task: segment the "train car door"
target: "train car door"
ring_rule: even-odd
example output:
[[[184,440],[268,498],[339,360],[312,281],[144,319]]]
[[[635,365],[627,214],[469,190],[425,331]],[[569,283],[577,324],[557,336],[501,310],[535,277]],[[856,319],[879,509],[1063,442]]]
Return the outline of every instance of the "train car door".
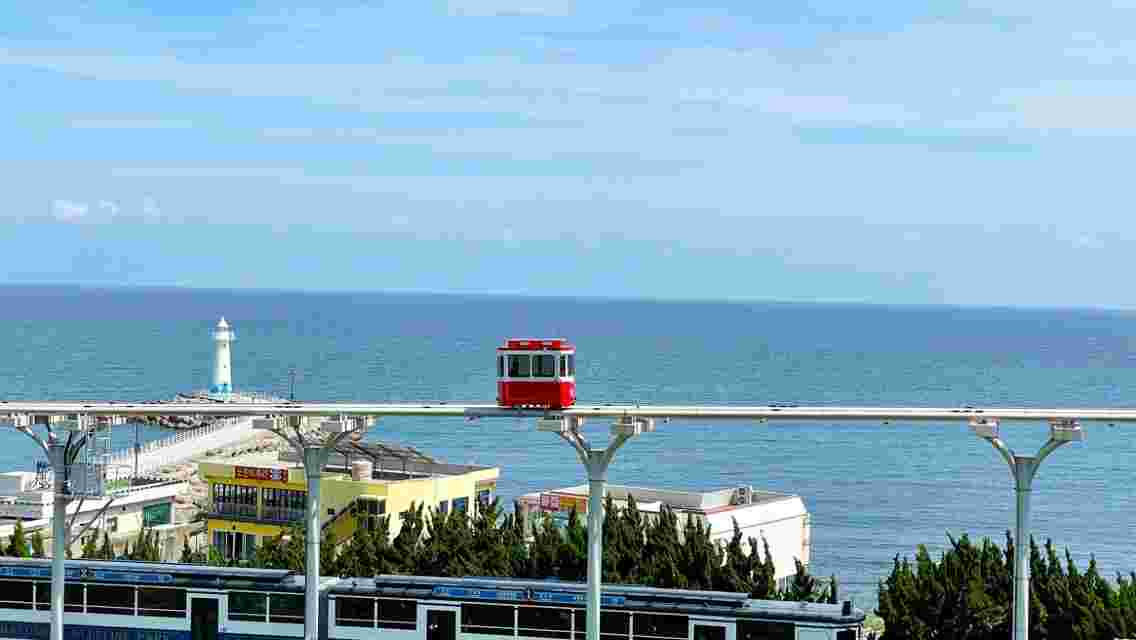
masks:
[[[690,627],[689,631],[691,640],[735,640],[735,625],[733,621],[691,618],[689,623]]]
[[[459,611],[459,607],[424,604],[419,606],[425,610],[424,640],[457,640],[457,630]]]
[[[214,597],[191,595],[190,602],[191,630],[191,640],[218,640],[219,624],[219,600]]]

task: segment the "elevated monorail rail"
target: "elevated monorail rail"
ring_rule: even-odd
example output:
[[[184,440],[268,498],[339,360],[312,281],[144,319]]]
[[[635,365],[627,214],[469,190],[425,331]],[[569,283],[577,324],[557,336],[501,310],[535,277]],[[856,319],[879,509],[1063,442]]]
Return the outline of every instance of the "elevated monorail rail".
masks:
[[[439,402],[363,403],[288,402],[270,403],[117,402],[112,401],[0,401],[0,414],[116,416],[373,416],[418,416],[490,418],[568,416],[579,417],[634,417],[683,420],[891,421],[949,422],[982,418],[1006,422],[1068,420],[1107,422],[1136,422],[1136,408],[954,407],[897,407],[768,405],[764,406],[611,404],[574,406],[561,409],[513,408],[495,405]]]

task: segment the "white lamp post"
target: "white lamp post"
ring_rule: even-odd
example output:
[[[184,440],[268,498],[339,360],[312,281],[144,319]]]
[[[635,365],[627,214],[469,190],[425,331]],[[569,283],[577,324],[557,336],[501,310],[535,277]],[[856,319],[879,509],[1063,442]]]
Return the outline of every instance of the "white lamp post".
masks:
[[[306,507],[305,605],[304,640],[318,640],[319,628],[320,536],[320,481],[330,453],[344,439],[350,437],[358,442],[374,422],[373,418],[341,416],[335,420],[323,420],[317,429],[305,432],[301,427],[303,420],[298,416],[290,416],[286,422],[270,418],[253,420],[253,428],[271,431],[289,443],[303,461],[307,486]]]
[[[579,431],[583,421],[582,417],[569,416],[538,418],[536,430],[556,433],[573,446],[586,469],[589,485],[589,494],[587,527],[588,531],[586,624],[586,640],[599,640],[602,569],[602,528],[604,520],[603,506],[606,482],[606,472],[616,452],[628,439],[645,432],[654,431],[654,419],[625,416],[618,418],[611,428],[613,438],[605,449],[592,449]]]
[[[1066,443],[1085,440],[1084,432],[1076,420],[1050,420],[1050,439],[1041,447],[1036,456],[1019,456],[1006,446],[999,436],[997,420],[975,418],[970,421],[970,428],[978,436],[991,443],[1008,463],[1015,485],[1016,499],[1014,578],[1014,602],[1012,624],[1012,640],[1028,640],[1029,628],[1029,609],[1030,569],[1027,559],[1028,524],[1032,481],[1042,461],[1051,453]]]

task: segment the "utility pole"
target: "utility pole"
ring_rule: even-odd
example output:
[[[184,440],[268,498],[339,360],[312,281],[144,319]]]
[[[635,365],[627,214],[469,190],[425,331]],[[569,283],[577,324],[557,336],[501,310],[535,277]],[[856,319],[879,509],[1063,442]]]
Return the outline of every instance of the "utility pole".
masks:
[[[295,401],[295,374],[296,372],[294,367],[289,367],[289,386],[290,390],[289,395],[289,401]]]
[[[998,424],[996,420],[977,418],[970,420],[970,428],[979,437],[991,443],[1008,464],[1014,481],[1016,497],[1014,579],[1012,630],[1011,636],[1013,640],[1029,640],[1029,612],[1030,568],[1028,560],[1029,520],[1030,499],[1033,479],[1042,461],[1055,450],[1067,443],[1085,440],[1085,434],[1076,420],[1050,420],[1050,439],[1041,447],[1036,456],[1017,456],[999,437]]]
[[[575,449],[586,470],[589,486],[587,529],[588,533],[587,569],[586,640],[600,640],[601,585],[602,579],[602,537],[604,517],[603,504],[605,495],[607,470],[617,450],[629,439],[642,433],[654,431],[654,419],[626,416],[618,417],[611,427],[613,438],[605,449],[592,449],[580,432],[584,418],[573,416],[538,418],[536,430],[556,433]]]

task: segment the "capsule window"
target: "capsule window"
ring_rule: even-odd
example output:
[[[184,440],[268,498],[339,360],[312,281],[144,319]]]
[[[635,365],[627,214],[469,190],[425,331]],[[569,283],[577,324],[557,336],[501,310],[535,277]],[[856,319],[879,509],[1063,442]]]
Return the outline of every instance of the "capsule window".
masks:
[[[138,591],[138,613],[143,616],[185,618],[187,593],[185,589],[152,588],[140,587]]]
[[[88,585],[86,597],[87,613],[121,615],[134,615],[135,595],[135,589],[131,586],[97,585]]]
[[[567,366],[568,376],[575,376],[575,371],[574,354],[568,354],[567,357]]]
[[[373,628],[375,623],[375,600],[371,598],[347,597],[340,596],[335,598],[336,625],[341,626],[364,627]]]
[[[533,376],[536,377],[548,378],[555,377],[556,373],[556,356],[549,354],[533,355]]]
[[[504,377],[504,356],[497,356],[497,377]]]
[[[32,609],[33,582],[23,581],[0,581],[0,608],[11,609]]]
[[[525,378],[530,377],[530,357],[527,353],[523,355],[509,355],[509,377],[516,378]]]
[[[263,593],[237,592],[228,592],[228,618],[232,621],[257,622],[265,622],[267,613],[267,595]]]
[[[305,611],[304,595],[272,593],[269,597],[269,623],[278,623],[303,624]]]

